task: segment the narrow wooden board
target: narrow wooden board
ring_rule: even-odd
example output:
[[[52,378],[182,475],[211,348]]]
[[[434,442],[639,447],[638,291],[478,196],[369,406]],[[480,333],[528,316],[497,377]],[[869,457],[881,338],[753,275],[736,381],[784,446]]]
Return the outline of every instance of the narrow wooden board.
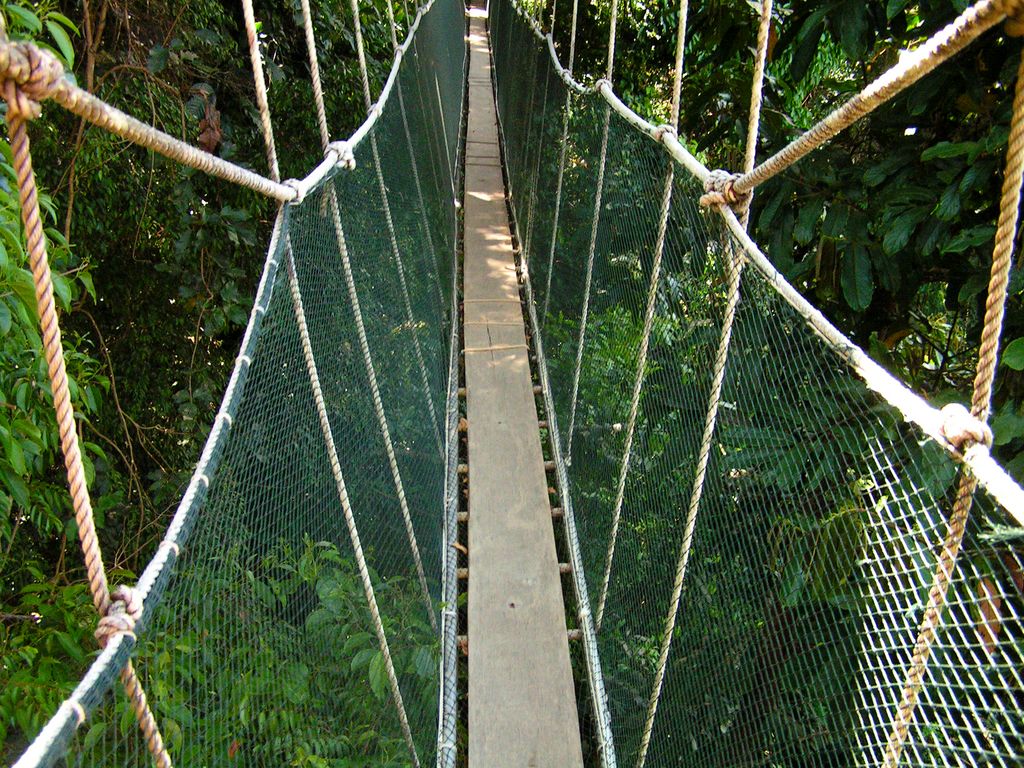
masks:
[[[498,153],[495,108],[490,82],[485,20],[471,11],[470,38],[471,43],[467,166],[465,180],[464,352],[467,395],[470,517],[469,526],[468,636],[469,768],[582,768],[582,754],[562,592],[527,347]]]

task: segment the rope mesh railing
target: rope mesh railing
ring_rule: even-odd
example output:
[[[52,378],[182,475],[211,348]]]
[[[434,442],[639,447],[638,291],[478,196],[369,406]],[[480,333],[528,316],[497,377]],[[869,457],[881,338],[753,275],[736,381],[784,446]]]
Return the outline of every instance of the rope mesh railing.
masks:
[[[745,236],[738,222],[699,205],[707,175],[675,142],[612,101],[607,83],[589,90],[569,83],[527,14],[505,0],[490,8],[499,107],[511,197],[544,355],[541,364],[564,466],[590,604],[600,601],[617,508],[621,517],[596,642],[596,661],[618,764],[651,766],[882,765],[944,541],[960,470],[940,432],[941,416],[863,362],[862,354],[819,316],[807,311]],[[900,765],[1018,765],[1024,750],[1022,595],[1024,567],[1019,489],[982,452],[974,454],[1005,507],[983,490],[976,496],[914,716],[910,721]],[[735,313],[692,535],[686,532],[723,327],[728,315],[735,253],[747,263]],[[646,307],[657,254],[664,179],[673,161],[695,173],[675,173],[649,340],[644,346]],[[674,629],[659,657],[681,552],[687,559]],[[602,196],[592,271],[587,265],[597,189]],[[647,357],[635,418],[630,412],[637,364]],[[627,472],[620,483],[630,421],[635,419]],[[602,133],[609,104],[612,108],[604,162]]]
[[[456,635],[450,617],[455,571],[446,567],[455,522],[449,487],[457,459],[438,450],[439,436],[454,430],[455,402],[450,362],[455,319],[456,215],[453,194],[464,76],[463,8],[453,0],[436,0],[415,19],[413,37],[396,48],[396,65],[369,119],[349,141],[328,145],[324,162],[305,180],[281,186],[296,201],[281,208],[247,331],[228,389],[194,477],[157,553],[133,591],[113,594],[135,618],[130,629],[115,629],[88,674],[16,765],[147,765],[152,759],[116,680],[130,662],[137,676],[124,684],[145,692],[169,762],[177,765],[432,764],[451,735],[455,716],[454,679]],[[367,349],[372,351],[378,386],[372,392],[367,380]],[[397,249],[404,261],[404,283],[395,281]],[[418,108],[406,110],[388,95],[396,91]],[[425,414],[424,396],[448,410]],[[380,413],[387,413],[388,439],[382,436]]]

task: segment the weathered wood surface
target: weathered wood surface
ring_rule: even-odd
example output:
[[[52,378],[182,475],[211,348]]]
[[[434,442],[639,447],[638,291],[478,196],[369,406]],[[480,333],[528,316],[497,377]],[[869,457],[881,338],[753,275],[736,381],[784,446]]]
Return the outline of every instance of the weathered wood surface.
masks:
[[[486,30],[483,10],[472,9],[470,27],[469,109],[465,185],[464,340],[468,422],[469,488],[469,535],[468,628],[469,768],[572,768],[583,765],[578,718],[570,663],[563,600],[541,444],[503,186]]]

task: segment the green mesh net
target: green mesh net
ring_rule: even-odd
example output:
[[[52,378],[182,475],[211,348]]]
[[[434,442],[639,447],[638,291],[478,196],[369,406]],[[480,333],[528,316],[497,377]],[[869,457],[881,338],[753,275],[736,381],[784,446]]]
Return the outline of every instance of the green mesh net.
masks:
[[[74,696],[89,718],[74,732],[79,712],[65,706],[21,762],[25,765],[142,766],[153,763],[116,677],[130,653],[174,764],[182,766],[407,766],[415,762],[389,684],[388,670],[361,580],[339,488],[325,445],[294,304],[300,296],[347,499],[361,542],[419,764],[433,764],[439,743],[453,740],[455,690],[439,690],[455,660],[455,625],[441,611],[454,600],[454,567],[445,553],[455,526],[451,361],[456,235],[455,197],[464,81],[464,15],[458,0],[438,0],[420,23],[380,119],[355,150],[355,170],[339,170],[301,203],[282,210],[239,360],[208,444],[164,545],[139,582],[147,605],[134,650],[125,636],[108,645]],[[379,405],[368,378],[371,363],[379,389]],[[378,148],[384,193],[375,166],[372,144]],[[383,438],[382,418],[390,435],[393,458]]]
[[[592,613],[605,602],[596,641],[600,667],[579,674],[602,677],[614,745],[604,749],[604,761],[634,766],[640,757],[681,551],[689,557],[646,757],[650,766],[853,766],[882,764],[942,543],[959,472],[954,461],[858,379],[837,349],[822,340],[755,267],[746,267],[693,538],[683,542],[728,296],[730,255],[742,251],[716,213],[699,209],[700,185],[676,168],[651,335],[606,599],[602,595],[666,176],[670,165],[664,149],[609,110],[601,96],[570,93],[553,66],[547,48],[507,0],[490,5],[490,27],[509,187],[550,387],[551,419],[566,470]],[[904,753],[902,765],[1012,766],[1024,759],[1023,691],[1024,531],[984,493],[978,493]],[[606,120],[607,153],[588,299],[587,267]],[[603,709],[581,699],[581,720],[593,726]]]

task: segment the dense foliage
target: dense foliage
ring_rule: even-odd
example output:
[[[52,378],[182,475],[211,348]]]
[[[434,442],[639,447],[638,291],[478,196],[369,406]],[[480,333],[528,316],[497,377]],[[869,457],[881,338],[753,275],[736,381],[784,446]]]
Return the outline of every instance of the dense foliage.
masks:
[[[118,579],[128,581],[144,566],[202,444],[244,327],[273,210],[266,200],[172,164],[48,107],[31,128],[53,263],[75,399],[104,549]],[[1019,44],[997,31],[756,195],[753,232],[779,267],[844,329],[899,374],[936,401],[965,398],[972,378]],[[40,346],[8,143],[0,139],[0,686],[0,755],[16,754],[71,688],[93,652],[92,616],[64,482]],[[224,157],[262,171],[265,166],[238,3],[215,0],[2,0],[0,9],[7,33],[52,47],[81,85],[141,119]],[[766,156],[860,88],[966,5],[963,0],[781,0],[775,13],[759,156]],[[756,15],[745,0],[710,0],[691,5],[681,132],[712,166],[734,168],[740,163]],[[257,2],[268,60],[282,174],[302,175],[319,157],[297,0]],[[678,5],[672,0],[635,0],[623,6],[615,86],[639,112],[665,118]],[[314,3],[330,123],[336,137],[351,131],[363,112],[348,3]],[[1024,286],[1015,278],[994,419],[999,456],[1024,477]],[[605,319],[608,375],[593,407],[616,398],[632,372],[617,366],[636,324],[610,314]],[[310,684],[344,687],[361,670],[378,690],[380,669],[368,645],[336,679],[317,670],[293,670],[295,707],[305,706]],[[602,73],[610,1],[598,0],[581,21],[578,72]],[[381,0],[373,2],[363,16],[377,89],[390,59]],[[819,574],[803,587],[816,597],[841,593],[845,574],[832,574],[834,588]],[[558,3],[558,39],[566,42],[571,3]],[[331,590],[302,575],[331,612]],[[410,673],[423,674],[428,657],[401,660]],[[840,509],[836,518],[816,522],[820,530],[844,523]],[[334,563],[341,586],[348,584],[344,563]]]

